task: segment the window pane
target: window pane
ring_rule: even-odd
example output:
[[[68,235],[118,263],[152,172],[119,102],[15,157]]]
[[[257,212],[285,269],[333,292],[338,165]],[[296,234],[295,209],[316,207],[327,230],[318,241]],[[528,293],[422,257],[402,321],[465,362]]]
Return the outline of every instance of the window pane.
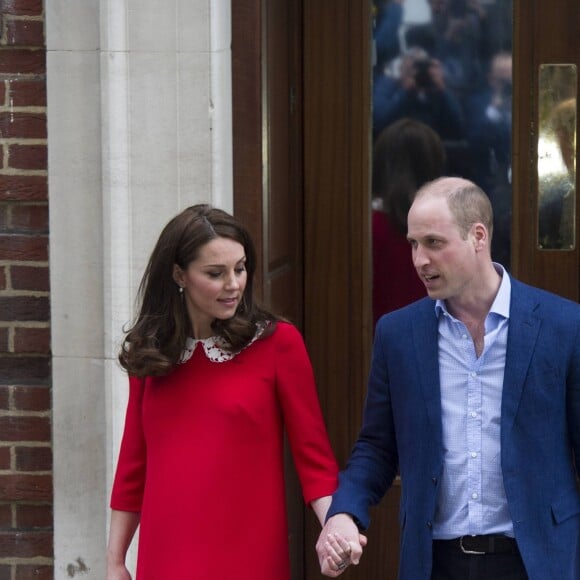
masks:
[[[510,270],[511,212],[512,52],[512,0],[374,0],[373,127],[373,227],[374,305],[375,317],[414,299],[425,290],[417,284],[418,280],[411,263],[410,250],[405,240],[406,215],[415,191],[425,182],[442,175],[454,175],[470,179],[479,185],[490,197],[495,215],[492,257]]]

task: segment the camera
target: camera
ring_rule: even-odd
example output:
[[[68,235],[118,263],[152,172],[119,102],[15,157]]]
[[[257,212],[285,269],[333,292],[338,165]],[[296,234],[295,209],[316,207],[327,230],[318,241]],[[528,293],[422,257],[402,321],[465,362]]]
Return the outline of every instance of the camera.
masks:
[[[415,61],[414,65],[415,73],[414,77],[417,88],[424,89],[430,88],[434,85],[431,77],[430,68],[432,63],[431,59],[426,58],[424,59],[420,59]]]

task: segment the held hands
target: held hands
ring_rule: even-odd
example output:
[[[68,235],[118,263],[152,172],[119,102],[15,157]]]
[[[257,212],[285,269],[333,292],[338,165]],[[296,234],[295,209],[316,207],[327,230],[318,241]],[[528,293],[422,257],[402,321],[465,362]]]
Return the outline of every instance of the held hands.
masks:
[[[349,515],[341,513],[330,518],[322,530],[316,545],[317,552],[322,574],[334,578],[340,576],[349,565],[358,565],[362,554],[363,548],[367,543],[367,537],[359,533],[357,526]]]

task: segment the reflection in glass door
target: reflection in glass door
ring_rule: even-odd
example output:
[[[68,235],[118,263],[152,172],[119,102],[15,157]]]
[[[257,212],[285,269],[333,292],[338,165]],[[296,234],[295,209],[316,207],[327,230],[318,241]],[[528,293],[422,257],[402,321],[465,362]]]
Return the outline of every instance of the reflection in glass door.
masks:
[[[405,239],[407,212],[415,192],[423,183],[444,174],[464,177],[477,183],[491,198],[495,216],[492,250],[493,259],[510,269],[512,192],[511,183],[512,87],[512,0],[373,0],[374,31],[373,96],[373,307],[375,320],[383,313],[412,301],[424,292],[412,267],[410,250]]]

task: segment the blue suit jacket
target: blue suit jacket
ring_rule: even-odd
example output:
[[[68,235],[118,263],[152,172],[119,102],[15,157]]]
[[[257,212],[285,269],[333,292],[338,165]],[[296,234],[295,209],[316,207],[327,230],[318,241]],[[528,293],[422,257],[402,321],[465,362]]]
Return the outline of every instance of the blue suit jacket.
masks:
[[[512,280],[511,305],[501,412],[501,463],[505,490],[517,540],[530,580],[578,580],[580,576],[580,494],[576,478],[580,468],[580,305]],[[430,578],[432,563],[432,526],[438,489],[443,467],[441,409],[436,315],[433,301],[427,298],[381,318],[377,326],[362,429],[346,469],[342,473],[328,516],[343,512],[352,514],[362,530],[369,525],[369,507],[379,502],[400,470],[402,489],[400,512],[401,537],[399,580],[418,580]]]

